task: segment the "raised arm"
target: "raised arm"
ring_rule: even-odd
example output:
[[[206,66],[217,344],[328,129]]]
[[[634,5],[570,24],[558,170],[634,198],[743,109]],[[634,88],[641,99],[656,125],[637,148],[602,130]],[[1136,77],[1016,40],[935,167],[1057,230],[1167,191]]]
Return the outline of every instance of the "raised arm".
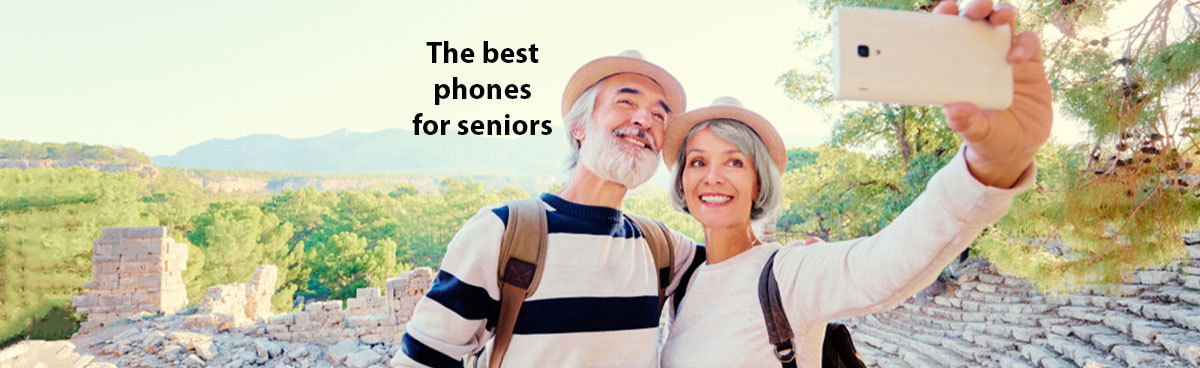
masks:
[[[952,161],[932,178],[925,192],[885,229],[870,237],[830,244],[785,248],[777,258],[775,269],[786,304],[790,300],[797,314],[810,323],[883,310],[893,306],[932,282],[943,267],[973,241],[986,226],[999,219],[1007,210],[1013,196],[1031,184],[1035,175],[1033,157],[1049,136],[1052,123],[1051,88],[1045,74],[1040,43],[1035,33],[1024,32],[1013,36],[1007,60],[1013,69],[1013,104],[1005,110],[982,110],[970,103],[954,103],[944,106],[947,125],[963,138],[963,147]],[[993,5],[990,0],[978,0],[967,6],[961,13],[969,19],[996,25],[1013,25],[1018,14],[1010,4]],[[943,1],[935,8],[934,13],[952,16],[960,13],[954,1]]]
[[[969,174],[961,149],[954,159],[934,176],[924,192],[890,224],[875,235],[842,242],[787,246],[777,255],[774,271],[780,283],[781,294],[790,312],[810,323],[881,311],[892,307],[931,283],[945,266],[973,241],[985,227],[1002,217],[1009,207],[1012,197],[1030,185],[1036,174],[1032,164],[1019,180],[1015,189],[1001,189],[984,185]]]

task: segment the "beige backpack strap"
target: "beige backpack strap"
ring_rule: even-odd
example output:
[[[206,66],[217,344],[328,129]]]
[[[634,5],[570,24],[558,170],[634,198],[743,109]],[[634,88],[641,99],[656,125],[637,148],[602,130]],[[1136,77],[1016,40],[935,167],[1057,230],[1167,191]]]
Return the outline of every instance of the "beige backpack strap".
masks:
[[[508,217],[506,229],[501,243],[498,270],[498,283],[501,291],[500,302],[500,309],[488,366],[492,368],[498,367],[503,359],[512,338],[517,317],[524,300],[535,292],[540,280],[547,250],[547,221],[543,203],[537,198],[525,198],[508,202]]]
[[[674,254],[675,244],[672,243],[673,238],[666,227],[660,223],[649,218],[626,213],[626,217],[636,224],[643,234],[647,242],[653,257],[658,276],[658,292],[659,310],[661,310],[666,298],[666,291],[673,277]]]

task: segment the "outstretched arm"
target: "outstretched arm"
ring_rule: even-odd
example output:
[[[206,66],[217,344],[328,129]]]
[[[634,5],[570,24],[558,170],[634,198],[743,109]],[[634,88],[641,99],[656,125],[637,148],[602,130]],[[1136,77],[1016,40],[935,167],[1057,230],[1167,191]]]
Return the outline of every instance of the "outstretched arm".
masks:
[[[1025,32],[1013,37],[1007,60],[1013,69],[1013,104],[1006,110],[982,110],[970,103],[954,103],[943,106],[948,126],[963,138],[964,144],[958,155],[931,180],[925,192],[885,229],[870,237],[830,244],[785,248],[777,258],[775,272],[781,283],[783,298],[790,301],[797,314],[810,323],[879,311],[889,308],[915,293],[935,279],[940,270],[973,241],[985,227],[997,220],[1006,212],[1013,196],[1031,184],[1035,175],[1032,158],[1049,136],[1052,123],[1051,89],[1044,70],[1040,41],[1035,33]],[[966,7],[961,15],[972,20],[1013,27],[1018,14],[1010,4],[993,5],[990,0],[977,0]],[[951,16],[960,13],[954,1],[943,1],[934,9],[935,13]]]
[[[973,241],[985,227],[1002,217],[1007,210],[1013,196],[1031,185],[1036,174],[1032,165],[1020,176],[1014,189],[1002,189],[984,185],[969,173],[962,149],[953,160],[934,176],[924,192],[887,227],[872,236],[839,242],[786,246],[777,255],[774,268],[789,315],[811,324],[856,315],[867,314],[889,309],[931,283],[945,266]]]

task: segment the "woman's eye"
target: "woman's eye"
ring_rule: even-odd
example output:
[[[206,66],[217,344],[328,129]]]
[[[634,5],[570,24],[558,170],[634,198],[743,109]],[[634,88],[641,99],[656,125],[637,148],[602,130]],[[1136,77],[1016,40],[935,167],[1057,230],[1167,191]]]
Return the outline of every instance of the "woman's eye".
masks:
[[[742,160],[738,159],[734,159],[729,161],[728,165],[732,167],[741,167],[744,165],[743,164]]]
[[[700,167],[704,166],[704,164],[702,160],[696,159],[689,162],[688,165],[692,167]]]

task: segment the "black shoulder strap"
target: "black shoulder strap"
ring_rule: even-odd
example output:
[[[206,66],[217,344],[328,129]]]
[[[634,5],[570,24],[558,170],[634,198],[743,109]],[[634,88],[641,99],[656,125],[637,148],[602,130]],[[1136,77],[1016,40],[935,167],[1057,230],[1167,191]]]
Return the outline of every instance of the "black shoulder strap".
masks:
[[[795,358],[796,352],[793,340],[794,336],[782,305],[778,284],[773,272],[774,257],[779,253],[777,249],[769,258],[764,267],[759,279],[758,292],[760,305],[763,313],[770,342],[774,347],[774,354],[784,368],[796,368]]]
[[[687,268],[681,277],[681,281],[675,290],[672,299],[672,306],[674,314],[677,316],[679,312],[679,307],[684,296],[685,296],[692,277],[697,268],[702,264],[706,262],[706,253],[704,245],[697,245],[695,251],[692,263]]]

